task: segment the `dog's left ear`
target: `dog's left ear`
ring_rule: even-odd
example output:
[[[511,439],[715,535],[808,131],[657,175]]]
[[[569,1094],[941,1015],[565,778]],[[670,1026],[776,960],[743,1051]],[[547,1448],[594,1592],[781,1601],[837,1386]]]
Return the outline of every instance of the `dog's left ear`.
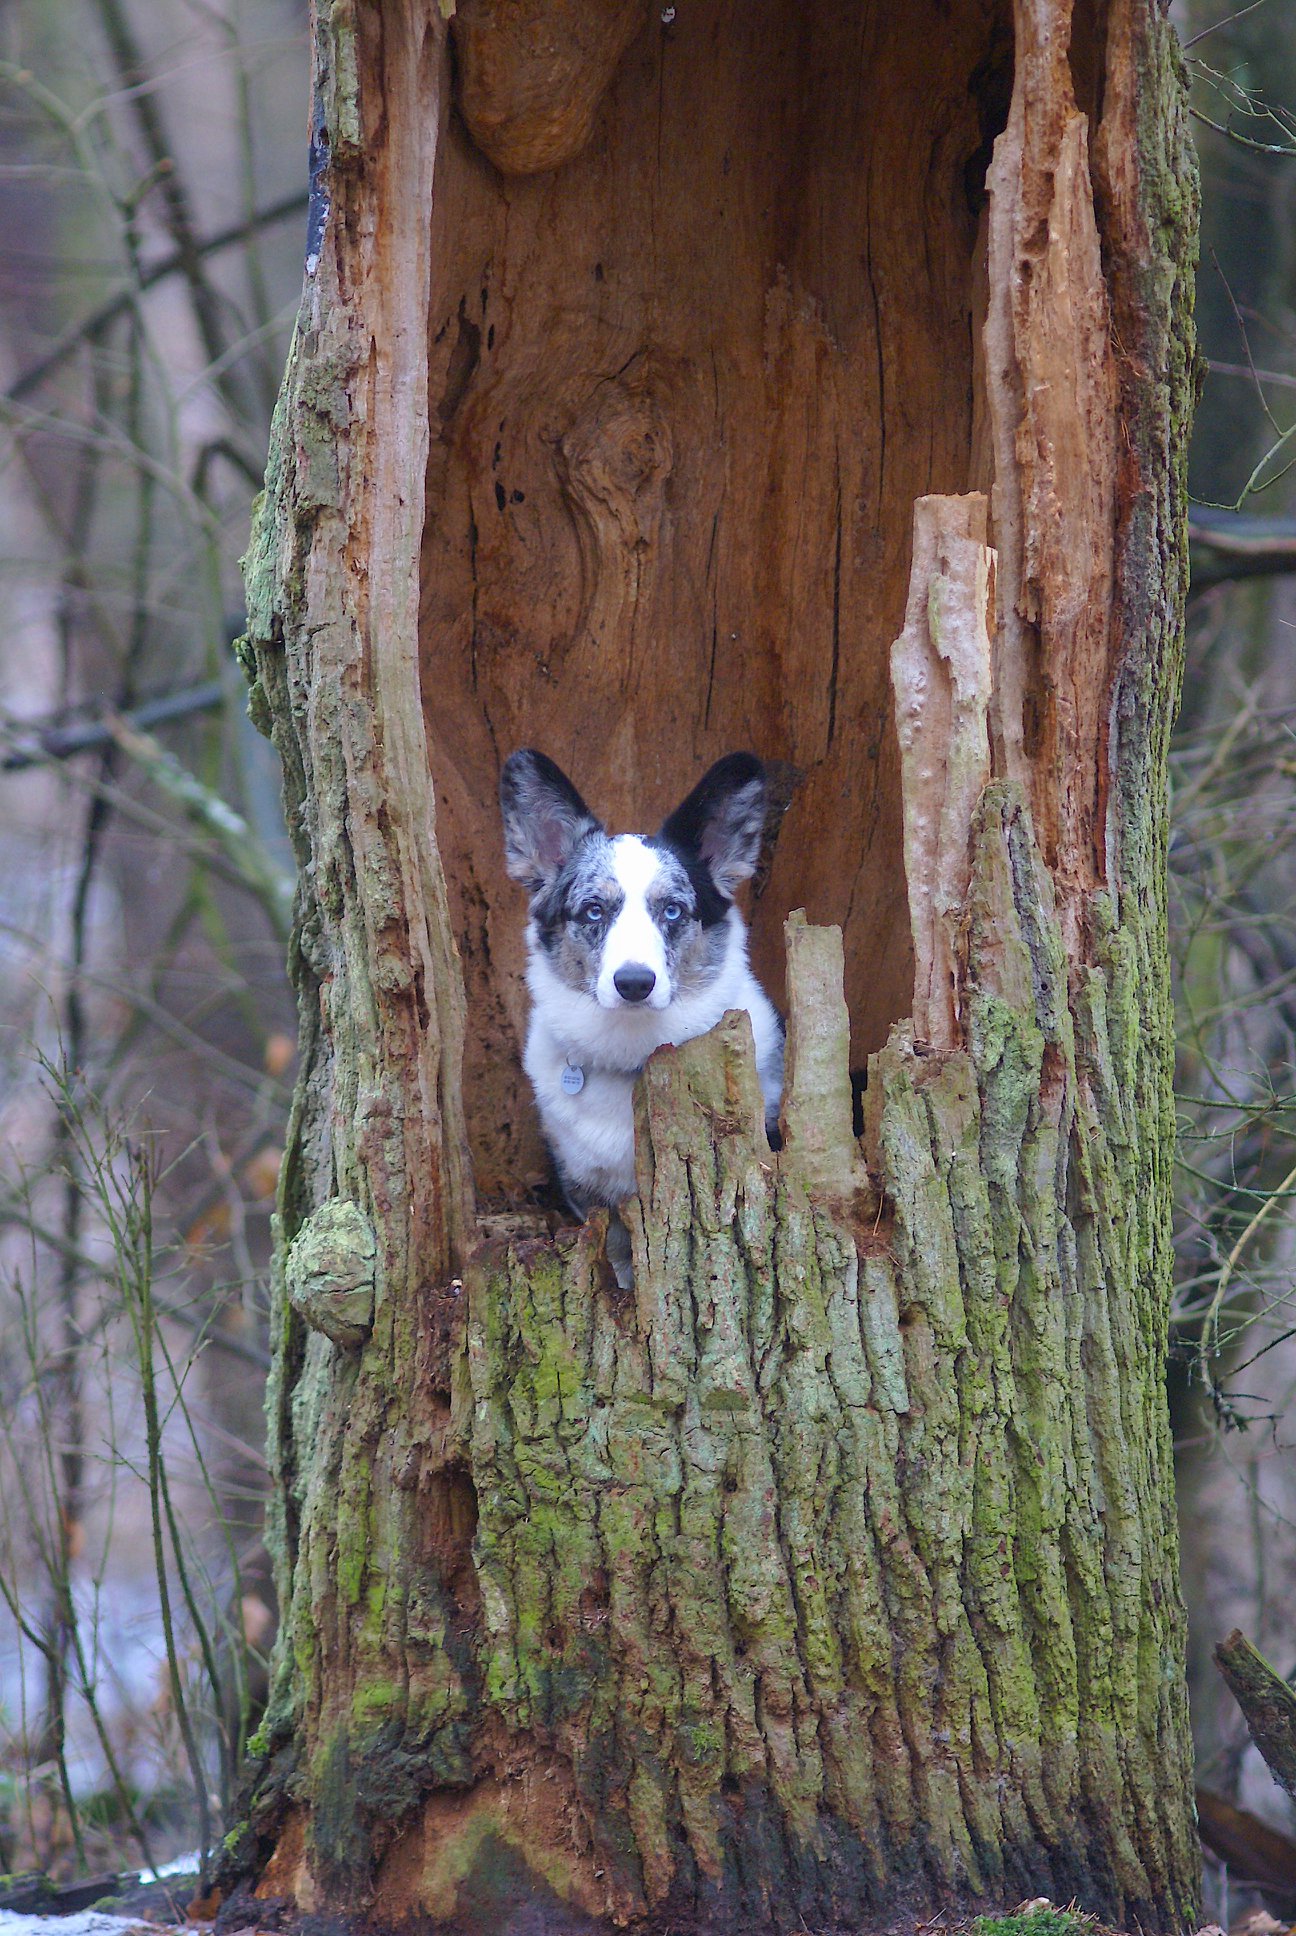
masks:
[[[766,813],[767,786],[764,765],[753,754],[742,752],[728,755],[712,766],[695,788],[663,824],[659,836],[671,845],[696,853],[708,867],[719,890],[731,900],[738,884],[753,875],[760,852]]]

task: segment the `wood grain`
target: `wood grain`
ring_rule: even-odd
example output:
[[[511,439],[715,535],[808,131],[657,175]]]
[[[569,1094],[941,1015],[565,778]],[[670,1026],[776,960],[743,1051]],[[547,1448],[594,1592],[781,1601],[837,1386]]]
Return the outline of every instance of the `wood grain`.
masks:
[[[592,804],[619,829],[654,827],[714,757],[739,746],[788,763],[801,774],[754,917],[754,961],[778,998],[782,979],[781,922],[790,906],[843,929],[856,1065],[911,1006],[912,980],[887,653],[904,617],[913,498],[989,482],[970,474],[978,201],[992,103],[1010,52],[1001,7],[924,1],[900,11],[848,0],[693,0],[664,28],[654,7],[613,78],[586,149],[563,168],[524,179],[502,177],[452,117],[439,152],[434,198],[429,369],[432,433],[422,565],[421,662],[438,823],[469,998],[465,1101],[479,1193],[496,1198],[543,1174],[543,1158],[516,1052],[524,1022],[521,895],[503,876],[494,796],[500,762],[519,744],[536,744],[568,770]]]

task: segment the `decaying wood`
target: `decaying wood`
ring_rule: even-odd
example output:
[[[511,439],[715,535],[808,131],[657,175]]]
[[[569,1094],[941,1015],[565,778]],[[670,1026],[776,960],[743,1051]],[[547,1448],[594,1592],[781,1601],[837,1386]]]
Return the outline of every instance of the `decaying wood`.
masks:
[[[320,111],[333,132],[323,247],[309,271],[280,408],[280,436],[270,460],[264,506],[248,552],[248,664],[256,716],[271,729],[289,777],[294,809],[289,823],[303,872],[298,964],[308,1062],[298,1102],[318,1114],[295,1134],[325,1144],[333,1192],[380,1212],[383,1271],[401,1282],[426,1270],[443,1276],[464,1249],[471,1216],[460,1086],[465,1003],[435,836],[436,816],[423,721],[408,703],[417,686],[418,558],[428,437],[423,329],[430,278],[426,215],[438,144],[437,93],[446,63],[420,0],[403,0],[376,23],[325,10],[316,33]],[[353,99],[356,61],[373,63],[380,93]],[[397,1201],[410,1207],[406,1223],[389,1214]],[[319,1063],[336,1078],[319,1089]],[[364,290],[363,326],[352,307]]]
[[[399,1745],[401,1706],[418,1700],[419,1569],[456,1544],[454,1480],[438,1464],[443,1433],[436,1398],[412,1402],[440,1339],[433,1314],[470,1242],[472,1203],[462,1112],[463,990],[436,841],[434,796],[418,690],[418,566],[427,448],[426,322],[429,267],[428,219],[448,61],[435,9],[399,0],[381,9],[318,8],[315,33],[316,115],[327,164],[317,188],[313,245],[261,503],[246,562],[248,636],[242,647],[255,718],[270,731],[283,761],[288,822],[301,868],[290,966],[299,996],[301,1067],[280,1190],[268,1445],[278,1488],[269,1521],[288,1642],[279,1655],[270,1734],[277,1753],[288,1738],[322,1818],[347,1774],[348,1713],[384,1714],[389,1795],[409,1776]],[[256,1868],[282,1837],[273,1783],[249,1813],[239,1859]],[[323,1886],[350,1887],[351,1848],[346,1834],[314,1841]],[[313,1314],[309,1323],[288,1295],[289,1282]]]
[[[505,175],[527,175],[553,169],[571,160],[589,141],[602,97],[620,59],[645,17],[645,0],[460,0],[449,9],[459,64],[459,107],[474,141]]]
[[[1155,1932],[1189,1922],[1196,1878],[1164,1384],[1173,1123],[1164,927],[1164,753],[1181,620],[1192,208],[1173,33],[1147,0],[1076,13],[1063,1],[716,0],[649,11],[618,60],[616,7],[547,50],[566,7],[473,0],[458,28],[468,130],[450,104],[450,33],[434,0],[371,9],[318,0],[316,45],[324,202],[248,571],[253,701],[279,743],[302,870],[296,959],[305,1052],[283,1189],[272,1430],[284,1628],[248,1815],[232,1860],[303,1907],[454,1930],[786,1932],[1046,1895]],[[541,744],[617,825],[653,825],[717,753],[745,743],[801,774],[752,926],[759,969],[779,982],[778,917],[787,906],[790,1050],[784,1150],[768,1150],[745,1018],[650,1061],[640,1086],[631,1292],[606,1267],[603,1220],[550,1237],[518,1204],[539,1165],[517,1064],[522,914],[498,860],[498,763],[517,743]],[[871,1050],[863,1152],[851,1134],[849,1069]],[[482,155],[496,139],[557,160],[508,177]],[[907,761],[890,724],[888,649],[896,636]],[[465,1135],[491,1222],[474,1224]],[[316,1324],[356,1292],[337,1340]]]
[[[850,1073],[850,1019],[843,993],[844,965],[841,929],[809,926],[802,910],[795,911],[786,921],[788,1028],[782,1120],[786,1164],[794,1167],[806,1189],[829,1201],[848,1202],[868,1183],[853,1135],[853,1102]]]
[[[901,1030],[869,1072],[888,1207],[861,1231],[819,1196],[824,1153],[769,1155],[746,1018],[648,1064],[640,1097],[638,1198],[626,1207],[636,1259],[634,1293],[618,1292],[601,1258],[598,1230],[490,1251],[466,1283],[470,1388],[459,1409],[478,1505],[473,1561],[482,1596],[481,1683],[487,1763],[453,1812],[435,1794],[397,1872],[403,1901],[459,1907],[510,1851],[510,1904],[546,1902],[538,1928],[563,1929],[566,1914],[721,1930],[833,1926],[906,1900],[1073,1894],[1161,1917],[1192,1875],[1181,1708],[1157,1674],[1156,1698],[1140,1688],[1134,1662],[1173,1652],[1179,1610],[1153,1587],[1170,1560],[1157,1487],[1127,1468],[1130,1391],[1117,1378],[1132,1356],[1152,1378],[1124,1273],[1130,1157],[1112,1073],[1137,1052],[1137,1018],[1127,999],[1073,1022],[1060,927],[1020,793],[990,786],[973,825],[966,1051],[920,1056]],[[815,1049],[825,1092],[846,1093],[845,1040],[830,1025]],[[527,1773],[538,1753],[556,1770],[547,1798]],[[794,952],[818,940],[791,923]],[[1139,1382],[1151,1419],[1161,1393]]]
[[[1112,664],[1111,622],[1116,518],[1117,391],[1107,292],[1089,167],[1090,125],[1072,89],[1070,9],[1054,0],[1016,0],[1015,80],[1007,127],[998,139],[987,179],[989,194],[989,307],[985,330],[989,407],[994,440],[993,539],[999,557],[993,716],[998,771],[1025,787],[1069,921],[1078,919],[1078,897],[1107,878],[1103,743]]]
[[[941,1050],[961,1045],[959,958],[970,870],[969,831],[977,802],[991,775],[987,717],[991,686],[991,635],[994,595],[994,554],[986,544],[986,501],[978,495],[961,498],[921,497],[915,505],[911,585],[904,629],[892,647],[891,664],[901,762],[905,865],[915,962],[913,1025],[916,1037]]]
[[[1296,1800],[1296,1690],[1273,1668],[1239,1630],[1235,1630],[1215,1648],[1215,1659],[1243,1713],[1251,1737],[1279,1784]]]
[[[855,0],[704,0],[704,5],[650,6],[606,89],[591,142],[561,169],[502,181],[452,115],[444,125],[437,167],[428,355],[433,422],[422,574],[421,653],[438,827],[467,987],[466,1111],[479,1196],[504,1200],[547,1168],[516,1052],[525,1032],[521,898],[499,865],[495,792],[501,759],[531,743],[557,760],[616,829],[654,828],[717,756],[743,746],[800,773],[753,920],[753,962],[779,998],[785,913],[803,905],[812,924],[842,926],[856,1067],[908,1007],[913,983],[887,652],[904,618],[914,498],[969,489],[976,233],[987,116],[1011,64],[1011,32],[1003,0],[890,7]]]

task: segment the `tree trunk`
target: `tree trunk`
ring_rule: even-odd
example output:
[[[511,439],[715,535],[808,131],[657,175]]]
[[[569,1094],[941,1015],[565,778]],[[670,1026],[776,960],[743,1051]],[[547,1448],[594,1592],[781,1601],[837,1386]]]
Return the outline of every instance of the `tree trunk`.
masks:
[[[314,200],[306,286],[247,568],[252,705],[280,748],[301,873],[294,956],[304,1051],[282,1193],[271,1419],[283,1631],[249,1812],[228,1864],[305,1907],[474,1931],[849,1929],[1043,1892],[1151,1932],[1191,1917],[1197,1878],[1163,1369],[1170,1262],[1171,1022],[1165,940],[1165,748],[1179,670],[1195,191],[1175,38],[1150,0],[915,0],[684,0],[664,11],[627,0],[317,0]],[[552,1237],[523,1207],[540,1151],[518,1059],[522,912],[503,874],[494,792],[500,758],[524,741],[553,753],[617,825],[651,825],[715,754],[744,743],[777,763],[789,809],[752,921],[757,962],[790,1010],[784,1151],[769,1153],[745,1017],[649,1063],[639,1088],[633,1292],[616,1289],[599,1219]],[[868,1056],[865,1136],[852,1135],[850,1068]]]

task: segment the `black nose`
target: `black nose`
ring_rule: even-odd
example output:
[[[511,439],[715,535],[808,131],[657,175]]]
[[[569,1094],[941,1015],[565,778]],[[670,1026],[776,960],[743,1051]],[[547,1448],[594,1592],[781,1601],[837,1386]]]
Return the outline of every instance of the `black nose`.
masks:
[[[615,988],[625,1001],[635,1003],[641,1002],[647,998],[655,985],[656,977],[654,972],[645,965],[629,964],[615,971],[613,978]]]

